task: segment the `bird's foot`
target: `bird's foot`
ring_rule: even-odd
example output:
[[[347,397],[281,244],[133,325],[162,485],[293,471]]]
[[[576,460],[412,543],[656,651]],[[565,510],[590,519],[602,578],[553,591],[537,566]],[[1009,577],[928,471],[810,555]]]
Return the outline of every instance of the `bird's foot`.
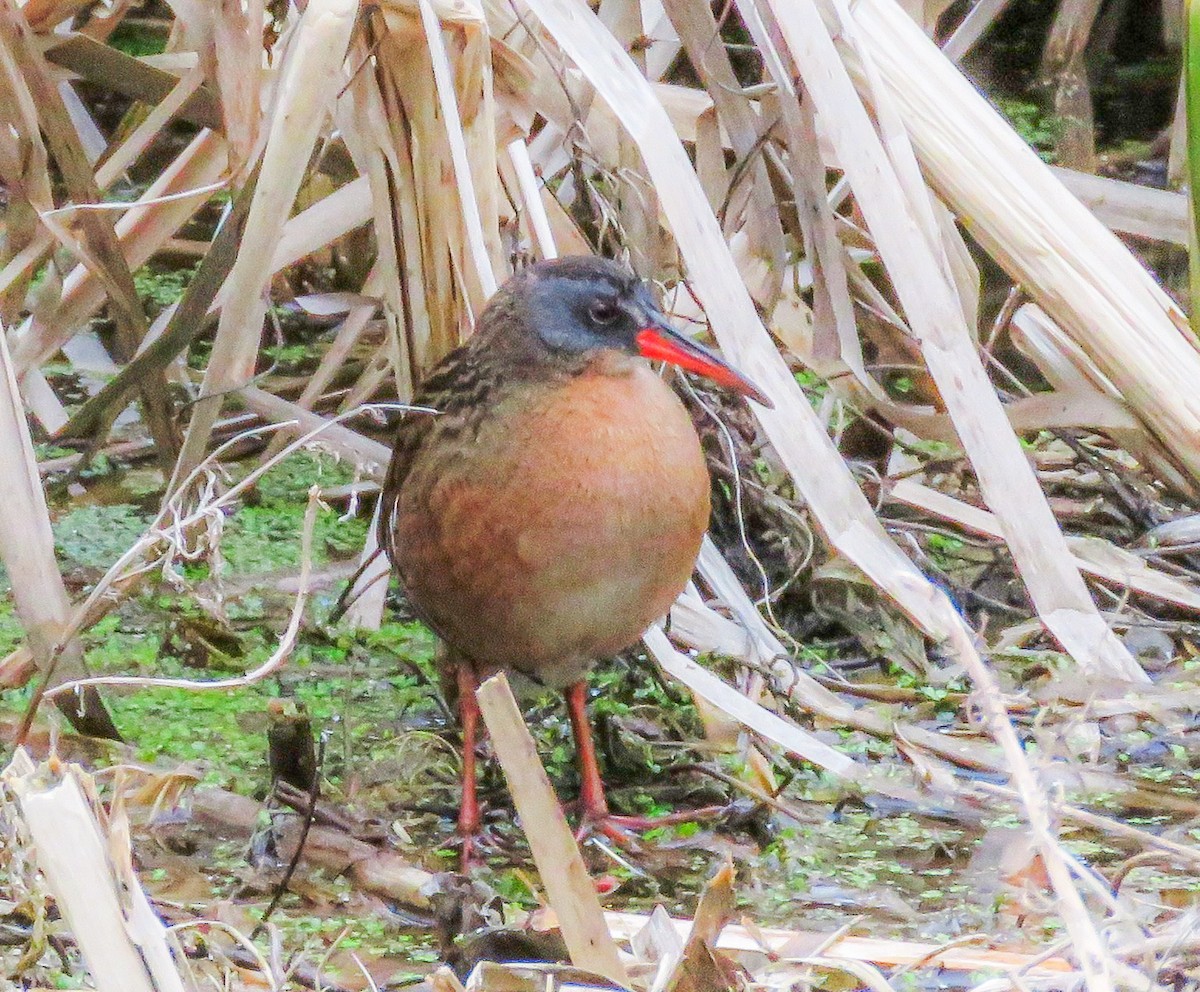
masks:
[[[473,831],[467,832],[459,831],[458,837],[460,874],[467,875],[485,866],[488,855],[495,853],[502,845],[498,837],[489,828],[481,827]]]
[[[460,852],[459,863],[460,874],[467,875],[473,870],[484,866],[487,855],[500,846],[498,837],[490,825],[485,824],[481,808],[471,800],[462,808],[457,826],[457,844]]]
[[[476,868],[483,864],[483,859],[480,849],[481,836],[478,832],[468,834],[459,834],[458,838],[459,854],[459,872],[463,875],[468,875]]]
[[[469,824],[465,828],[460,822],[454,841],[445,846],[459,848],[460,874],[468,874],[470,870],[485,867],[488,859],[495,856],[514,858],[517,853],[517,846],[514,842],[513,830],[504,824],[502,819],[497,816],[485,818],[474,824]]]
[[[575,838],[578,843],[582,843],[590,837],[599,835],[612,842],[622,849],[628,851],[636,851],[640,849],[638,831],[646,828],[637,823],[629,823],[623,822],[628,820],[639,821],[640,817],[627,817],[605,813],[599,814],[585,814],[575,832]]]
[[[601,835],[623,849],[636,852],[642,839],[639,834],[649,830],[712,818],[725,812],[726,806],[708,806],[692,810],[679,811],[669,814],[652,816],[611,814],[606,808],[584,809],[576,835],[577,842],[582,842],[591,836]]]

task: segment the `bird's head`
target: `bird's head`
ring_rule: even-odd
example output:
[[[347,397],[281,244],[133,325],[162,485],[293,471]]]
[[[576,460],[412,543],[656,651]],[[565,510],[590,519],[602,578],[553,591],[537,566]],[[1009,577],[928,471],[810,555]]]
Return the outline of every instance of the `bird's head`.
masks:
[[[645,283],[625,268],[609,260],[592,256],[579,256],[540,262],[526,269],[509,284],[513,303],[519,308],[525,326],[535,334],[540,345],[555,356],[574,357],[609,349],[669,363],[700,375],[770,408],[771,402],[751,381],[714,353],[697,344],[670,325]]]

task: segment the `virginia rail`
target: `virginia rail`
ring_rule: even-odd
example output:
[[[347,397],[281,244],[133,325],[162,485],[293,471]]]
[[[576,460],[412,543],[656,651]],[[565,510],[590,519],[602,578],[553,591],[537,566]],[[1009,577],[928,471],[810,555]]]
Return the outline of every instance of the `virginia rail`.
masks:
[[[681,401],[645,360],[665,360],[768,405],[766,398],[740,373],[669,326],[644,283],[616,263],[596,257],[575,257],[537,263],[510,279],[485,306],[471,340],[445,358],[429,375],[412,401],[439,411],[436,415],[407,415],[400,425],[383,491],[379,536],[414,610],[445,643],[443,676],[457,690],[464,759],[459,828],[467,855],[481,824],[476,788],[474,751],[479,716],[474,693],[481,679],[502,670],[566,692],[582,781],[580,801],[584,826],[620,834],[617,817],[610,817],[586,716],[586,673],[594,661],[623,651],[666,612],[689,580],[710,516],[709,480],[697,433]]]

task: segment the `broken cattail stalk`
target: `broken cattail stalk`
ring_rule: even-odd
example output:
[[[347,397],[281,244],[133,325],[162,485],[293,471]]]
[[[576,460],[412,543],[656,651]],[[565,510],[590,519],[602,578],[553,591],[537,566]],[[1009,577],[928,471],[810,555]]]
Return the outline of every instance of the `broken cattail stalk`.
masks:
[[[37,768],[22,748],[2,775],[4,784],[13,791],[36,852],[37,861],[99,992],[183,992],[184,986],[175,964],[167,931],[153,910],[133,870],[127,832],[106,829],[106,819],[98,815],[89,776],[76,766],[63,766],[56,760]]]

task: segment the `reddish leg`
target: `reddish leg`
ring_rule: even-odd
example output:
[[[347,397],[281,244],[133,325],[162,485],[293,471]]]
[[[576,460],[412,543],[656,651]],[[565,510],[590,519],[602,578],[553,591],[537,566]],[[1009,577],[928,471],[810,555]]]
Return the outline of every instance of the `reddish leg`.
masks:
[[[576,743],[577,757],[581,779],[580,804],[584,823],[601,823],[609,818],[609,811],[599,770],[592,736],[586,710],[587,681],[579,681],[569,686],[565,693],[573,734]]]
[[[576,746],[581,785],[579,804],[581,816],[577,839],[581,840],[592,830],[598,831],[621,846],[633,846],[636,842],[630,831],[643,830],[710,817],[723,812],[724,807],[715,806],[654,817],[613,815],[609,811],[586,710],[587,682],[581,681],[571,685],[564,693]]]
[[[458,708],[463,737],[462,784],[458,830],[463,842],[462,861],[464,869],[472,859],[474,842],[479,834],[482,821],[477,795],[476,748],[480,712],[475,694],[479,682],[472,668],[466,664],[459,664],[456,669],[458,689]]]

